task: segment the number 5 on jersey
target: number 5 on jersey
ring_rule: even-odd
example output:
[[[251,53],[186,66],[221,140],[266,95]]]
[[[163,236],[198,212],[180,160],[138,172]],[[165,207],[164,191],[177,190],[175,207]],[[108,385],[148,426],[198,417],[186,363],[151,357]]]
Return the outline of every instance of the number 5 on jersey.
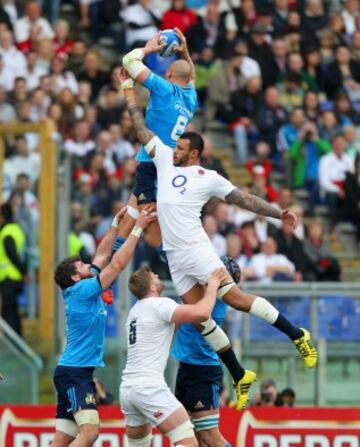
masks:
[[[136,329],[136,319],[135,319],[131,321],[129,327],[129,345],[134,345],[136,342],[136,334],[137,336]]]

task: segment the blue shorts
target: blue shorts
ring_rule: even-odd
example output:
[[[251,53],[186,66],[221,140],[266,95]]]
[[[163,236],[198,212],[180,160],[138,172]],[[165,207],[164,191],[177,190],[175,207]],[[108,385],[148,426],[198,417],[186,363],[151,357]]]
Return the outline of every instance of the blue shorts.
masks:
[[[157,190],[157,173],[155,164],[152,162],[140,162],[137,166],[135,176],[135,185],[133,193],[137,198],[139,205],[149,203],[156,202]]]
[[[192,413],[211,410],[219,408],[220,398],[220,392],[223,382],[223,372],[221,366],[209,366],[193,365],[180,362],[176,380],[175,397],[182,403],[186,410]]]
[[[54,382],[57,393],[57,403],[56,418],[73,420],[73,414],[82,409],[97,409],[95,391],[95,384],[92,377],[94,369],[93,367],[74,367],[60,366],[58,365],[55,370],[54,375]]]

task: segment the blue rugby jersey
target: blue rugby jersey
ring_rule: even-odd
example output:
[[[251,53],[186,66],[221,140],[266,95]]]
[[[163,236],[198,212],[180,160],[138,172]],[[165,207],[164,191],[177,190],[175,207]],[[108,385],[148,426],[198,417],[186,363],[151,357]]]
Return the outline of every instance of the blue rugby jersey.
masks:
[[[143,85],[150,90],[150,95],[146,111],[145,118],[146,126],[156,135],[161,139],[163,143],[172,148],[176,148],[176,142],[185,130],[186,126],[192,121],[197,105],[197,95],[194,87],[191,83],[186,87],[182,87],[167,80],[151,72],[150,72]],[[140,162],[153,162],[150,158],[143,147],[142,147],[135,159]]]

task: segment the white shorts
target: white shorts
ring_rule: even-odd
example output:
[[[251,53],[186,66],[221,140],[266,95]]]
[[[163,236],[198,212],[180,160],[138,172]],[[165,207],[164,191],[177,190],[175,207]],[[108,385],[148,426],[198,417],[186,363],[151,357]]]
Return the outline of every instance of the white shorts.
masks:
[[[163,422],[173,413],[178,409],[182,407],[182,405],[171,392],[169,388],[165,387],[161,388],[157,387],[147,387],[147,388],[133,386],[135,387],[120,387],[120,405],[125,417],[125,423],[130,426],[135,427],[147,424],[150,421],[153,425],[158,426]]]
[[[195,284],[206,284],[210,275],[214,269],[224,267],[224,265],[216,253],[212,245],[208,244],[209,245],[199,245],[187,250],[172,250],[167,252],[167,257],[170,271],[173,283],[177,292],[180,297],[190,290]]]

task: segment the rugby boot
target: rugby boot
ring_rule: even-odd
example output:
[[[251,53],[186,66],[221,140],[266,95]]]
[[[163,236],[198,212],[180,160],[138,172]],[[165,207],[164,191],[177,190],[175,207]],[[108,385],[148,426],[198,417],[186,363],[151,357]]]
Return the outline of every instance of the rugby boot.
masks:
[[[305,329],[301,328],[304,334],[300,339],[292,340],[300,354],[303,358],[305,363],[308,368],[313,368],[317,363],[318,356],[316,348],[312,344],[310,335],[309,331],[305,330]]]
[[[245,370],[244,376],[234,385],[236,392],[237,398],[237,402],[236,409],[240,411],[244,409],[248,401],[249,397],[249,393],[251,385],[258,379],[255,372],[249,370]]]

